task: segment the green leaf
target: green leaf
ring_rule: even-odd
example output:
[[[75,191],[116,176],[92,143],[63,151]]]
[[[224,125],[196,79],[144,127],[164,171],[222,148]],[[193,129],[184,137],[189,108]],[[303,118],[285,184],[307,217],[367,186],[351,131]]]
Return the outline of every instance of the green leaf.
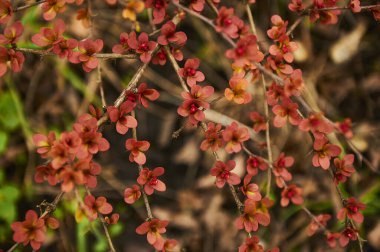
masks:
[[[13,130],[17,128],[20,124],[20,121],[18,116],[17,113],[16,105],[13,100],[12,96],[10,92],[5,92],[2,94],[0,94],[0,112],[1,110],[0,117],[0,123],[5,129],[9,130]]]
[[[4,186],[1,190],[5,197],[8,201],[16,201],[19,197],[20,193],[18,188],[10,185],[6,185],[8,186]]]
[[[1,131],[0,132],[0,154],[1,154],[5,151],[8,141],[8,136],[5,132]]]

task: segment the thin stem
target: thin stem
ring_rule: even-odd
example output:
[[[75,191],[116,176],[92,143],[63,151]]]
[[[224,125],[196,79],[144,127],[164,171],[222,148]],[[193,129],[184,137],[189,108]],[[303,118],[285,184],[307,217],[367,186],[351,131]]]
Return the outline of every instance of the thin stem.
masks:
[[[311,8],[307,10],[306,11],[306,12],[317,11],[325,11],[342,10],[347,10],[351,9],[350,6],[339,7],[337,6],[335,7],[317,8]],[[374,5],[360,6],[362,10],[369,10],[377,8],[380,8],[380,5],[378,4]]]
[[[174,57],[171,53],[168,46],[164,46],[164,49],[169,58],[170,61],[176,73],[182,87],[186,92],[189,92],[187,85],[183,79],[179,74],[179,69],[180,69],[178,64]]]
[[[148,197],[144,190],[143,186],[140,186],[143,197],[144,204],[146,208],[148,219],[153,219],[153,216],[149,202]],[[133,139],[137,141],[137,132],[136,128],[132,128],[132,131]],[[143,167],[140,163],[138,166],[139,173],[140,172],[143,170]],[[135,118],[136,119],[135,111],[134,110],[131,112],[131,116]]]
[[[97,83],[99,87],[101,99],[103,108],[106,108],[107,106],[107,102],[106,104],[104,89],[102,79],[101,67],[101,63],[99,63],[97,69]]]
[[[14,13],[17,12],[21,11],[25,9],[28,9],[29,8],[43,3],[47,1],[46,0],[43,0],[33,3],[18,7],[13,10]]]
[[[219,11],[218,10],[215,6],[211,0],[206,0],[206,1],[209,6],[213,11],[216,15],[219,15]]]
[[[20,243],[15,243],[12,247],[7,250],[7,252],[11,252],[15,250],[19,244]]]

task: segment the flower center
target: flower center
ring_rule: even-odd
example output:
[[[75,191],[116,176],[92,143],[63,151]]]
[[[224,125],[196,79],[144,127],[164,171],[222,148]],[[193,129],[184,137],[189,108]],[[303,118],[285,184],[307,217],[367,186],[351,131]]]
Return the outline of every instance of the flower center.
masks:
[[[289,190],[287,193],[287,198],[291,198],[295,196],[296,192],[293,190]]]
[[[156,0],[155,4],[155,8],[158,9],[165,7],[164,6],[164,2],[161,0]]]
[[[232,24],[232,19],[231,18],[228,18],[224,19],[224,23],[223,21],[224,25],[224,26],[228,26]]]
[[[151,186],[157,185],[158,181],[157,177],[155,176],[153,176],[149,183],[149,185],[153,185]]]
[[[148,43],[146,42],[144,42],[140,44],[139,49],[143,51],[148,51],[149,49]]]
[[[244,54],[245,50],[245,48],[241,46],[237,47],[235,51],[236,51],[236,53],[240,56]]]
[[[228,179],[230,176],[230,172],[225,170],[225,171],[222,172],[220,176],[220,177],[224,179]]]
[[[357,213],[359,209],[358,208],[358,207],[354,205],[350,205],[346,208],[352,213]]]
[[[196,70],[192,68],[187,68],[186,71],[188,76],[194,76],[196,74]]]
[[[191,114],[193,114],[197,112],[199,107],[198,106],[197,104],[193,103],[190,105],[190,109],[189,109]]]

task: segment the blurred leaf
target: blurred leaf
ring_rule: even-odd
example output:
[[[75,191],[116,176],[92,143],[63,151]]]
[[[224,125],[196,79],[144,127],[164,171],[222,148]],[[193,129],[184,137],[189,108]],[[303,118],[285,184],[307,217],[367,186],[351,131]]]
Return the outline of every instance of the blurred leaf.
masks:
[[[20,121],[17,115],[17,111],[16,106],[13,100],[12,96],[10,92],[5,92],[1,94],[0,95],[0,112],[1,110],[0,117],[0,122],[3,127],[7,130],[13,130],[17,128],[20,124]]]
[[[109,232],[111,236],[116,236],[122,233],[123,229],[123,224],[119,222],[119,223],[109,226]]]
[[[2,154],[5,150],[7,145],[8,139],[8,137],[6,133],[2,131],[0,131],[0,154]]]

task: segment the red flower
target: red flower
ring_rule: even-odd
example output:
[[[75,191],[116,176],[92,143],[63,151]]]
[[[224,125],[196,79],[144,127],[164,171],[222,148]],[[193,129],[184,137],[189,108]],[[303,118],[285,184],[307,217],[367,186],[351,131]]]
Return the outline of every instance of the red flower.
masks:
[[[296,205],[301,205],[303,202],[304,201],[302,197],[302,189],[293,184],[291,184],[284,188],[281,194],[281,205],[282,207],[286,207],[289,203],[289,201]]]
[[[124,192],[124,201],[128,204],[132,204],[138,200],[141,196],[141,194],[140,187],[139,186],[135,184],[130,188],[126,188]]]
[[[166,232],[166,226],[168,225],[168,221],[162,221],[158,219],[153,219],[146,222],[145,222],[136,228],[136,233],[142,235],[147,234],[147,239],[150,244],[156,249],[161,251],[164,245],[164,238],[160,235]]]
[[[258,169],[262,170],[263,171],[267,169],[268,167],[267,163],[261,158],[259,157],[253,156],[255,157],[250,157],[248,158],[246,167],[248,174],[254,176],[258,173]]]
[[[341,152],[341,151],[340,147],[336,145],[330,144],[326,138],[323,138],[319,139],[315,139],[313,147],[314,147],[314,151],[315,153],[312,160],[313,166],[317,167],[322,166],[320,167],[326,170],[330,167],[330,161],[331,157],[333,157],[338,156]]]
[[[135,32],[131,32],[129,36],[128,42],[127,42],[129,47],[134,50],[139,54],[140,54],[140,60],[145,63],[148,63],[151,59],[152,53],[155,48],[156,48],[157,44],[157,43],[153,41],[149,41],[149,38],[147,33],[143,32],[137,37],[139,38],[135,37],[137,36]]]
[[[290,99],[283,99],[281,105],[275,105],[272,109],[273,113],[276,115],[273,122],[275,127],[283,127],[286,123],[287,119],[289,119],[289,122],[293,125],[298,125],[302,119],[301,120],[301,116],[298,113],[298,105],[297,103],[293,103]]]
[[[253,69],[257,68],[253,65],[253,63],[262,61],[264,57],[264,55],[258,48],[256,35],[248,35],[248,36],[242,37],[237,43],[235,48],[227,50],[226,53],[226,57],[234,60],[234,65],[242,68],[247,66]]]
[[[156,168],[152,170],[152,171],[147,168],[145,168],[141,171],[140,172],[137,181],[141,186],[144,186],[144,190],[147,195],[149,195],[153,194],[154,190],[161,191],[161,192],[166,190],[166,185],[160,180],[156,177],[163,175],[165,171],[163,167],[156,167]]]
[[[207,125],[207,129],[205,133],[205,140],[202,141],[201,146],[200,145],[201,150],[205,151],[211,148],[212,152],[217,150],[221,147],[223,146],[223,140],[221,134],[222,125],[220,124],[215,124],[211,122],[210,121]]]
[[[225,149],[228,153],[232,153],[234,152],[236,153],[240,151],[242,147],[242,143],[246,141],[250,138],[248,130],[246,127],[239,128],[237,123],[232,121],[231,125],[226,128],[222,133],[223,139],[226,144]]]
[[[256,201],[260,201],[262,198],[258,185],[253,183],[250,183],[251,177],[252,176],[248,175],[244,178],[243,186],[241,187],[240,188],[243,194],[249,199]]]
[[[66,1],[67,0],[48,0],[41,5],[41,6],[43,13],[43,18],[48,21],[49,21],[55,18],[57,14],[57,13],[61,13],[65,11],[66,9],[66,5],[65,7]]]
[[[152,63],[156,65],[158,64],[162,66],[166,64],[167,60],[167,56],[164,48],[160,48],[156,54],[154,55],[152,59]],[[178,61],[180,59],[178,59],[175,57]],[[170,49],[173,50],[173,48]]]
[[[190,9],[194,10],[196,12],[200,12],[204,9],[205,1],[206,0],[193,0],[191,1],[190,2],[190,6],[189,4]]]
[[[31,39],[33,43],[39,46],[43,47],[47,46],[52,47],[52,46],[60,43],[64,38],[63,39],[63,34],[65,30],[65,23],[60,19],[55,22],[53,28],[48,28],[44,27],[40,29],[40,33],[33,35]],[[49,50],[51,49],[50,47]]]
[[[342,247],[344,247],[348,244],[350,240],[357,240],[358,238],[357,230],[351,227],[347,227],[340,233],[339,242]]]
[[[58,182],[57,174],[57,170],[52,167],[50,162],[49,164],[45,165],[40,165],[36,167],[36,172],[34,178],[35,182],[38,183],[43,183],[44,181],[48,181],[49,185],[55,186]]]
[[[340,233],[332,233],[328,232],[326,235],[327,242],[329,246],[329,247],[334,248],[336,247],[336,240],[340,238]]]
[[[97,184],[97,177],[95,177],[101,173],[101,166],[97,163],[90,160],[80,160],[74,165],[74,169],[76,169],[80,171],[83,175],[84,184],[85,184],[90,188],[95,188]]]
[[[351,139],[353,137],[352,126],[352,122],[350,118],[345,118],[343,122],[336,122],[335,125],[338,129],[339,132],[343,134],[346,138]]]
[[[33,135],[33,140],[34,144],[37,148],[37,153],[41,155],[42,158],[46,158],[53,144],[56,139],[55,133],[52,131],[51,130],[46,138],[46,136],[41,134],[37,134]]]
[[[327,221],[331,219],[331,215],[327,214],[321,214],[311,220],[311,222],[308,226],[307,231],[307,235],[310,236],[314,235],[317,230],[322,227],[320,225],[324,226],[324,228],[327,224]]]
[[[197,71],[198,67],[199,69],[200,60],[196,58],[192,58],[194,59],[190,59],[186,60],[184,67],[179,69],[178,72],[181,77],[186,79],[187,84],[191,87],[197,84],[197,82],[201,82],[204,81],[205,77],[203,73],[201,71]]]
[[[172,239],[166,239],[164,245],[162,249],[162,252],[171,252],[175,251],[175,249],[178,243],[176,240]]]
[[[352,12],[357,13],[359,13],[361,11],[360,0],[351,0],[349,6],[352,11]]]
[[[234,78],[231,78],[229,82],[230,88],[226,88],[224,93],[227,100],[232,101],[232,99],[235,103],[240,104],[246,104],[250,102],[252,98],[251,94],[247,92],[248,81],[244,80],[246,79],[233,77]]]
[[[198,85],[191,86],[190,92],[182,92],[181,95],[185,100],[182,104],[177,110],[178,114],[184,117],[189,117],[189,123],[195,126],[199,122],[204,120],[205,116],[203,110],[209,108],[210,104],[205,100],[213,94],[214,90],[213,86],[208,86],[202,87]]]
[[[338,21],[338,15],[342,12],[339,10],[321,11],[317,9],[319,9],[333,7],[337,7],[336,4],[337,0],[314,0],[313,5],[314,5],[312,10],[310,14],[310,18],[311,22],[316,22],[319,18],[322,24],[336,24]]]
[[[0,24],[2,24],[7,23],[9,19],[10,19],[13,14],[13,10],[11,2],[8,0],[0,0]]]
[[[111,217],[106,216],[105,215],[104,220],[107,224],[112,225],[117,224],[119,219],[119,214],[115,213],[111,215]]]
[[[153,22],[154,24],[158,24],[162,22],[164,19],[166,15],[166,9],[168,5],[168,1],[166,0],[145,0],[145,7],[148,8],[153,8]]]
[[[302,71],[299,69],[295,69],[291,74],[289,77],[285,78],[284,83],[284,95],[287,97],[289,97],[293,95],[296,96],[300,96],[301,94],[301,92],[304,87],[304,83],[302,77]]]
[[[61,181],[61,190],[65,192],[69,192],[73,190],[76,185],[83,185],[85,182],[85,180],[83,172],[79,168],[77,165],[72,166],[70,165],[65,165],[61,170],[60,168],[59,172],[58,176]]]
[[[129,50],[128,42],[129,38],[129,34],[127,33],[121,33],[119,38],[120,44],[117,44],[113,46],[112,51],[113,53],[122,54]]]
[[[185,33],[180,31],[179,32],[175,32],[176,28],[176,25],[171,21],[169,21],[161,27],[161,35],[157,39],[158,44],[163,45],[168,45],[170,42],[179,46],[183,46],[185,43],[187,39],[187,37]]]
[[[268,88],[267,95],[267,101],[268,105],[273,106],[278,103],[279,100],[283,98],[284,94],[284,87],[277,85],[274,81],[271,86]]]
[[[10,64],[10,68],[11,68],[13,72],[20,72],[23,66],[25,59],[24,55],[20,52],[13,49],[7,49],[3,47],[0,47],[0,77],[2,77],[7,71],[8,61]]]
[[[282,77],[286,77],[288,75],[292,74],[293,70],[293,69],[291,66],[291,65],[285,63],[283,60],[282,56],[278,56],[274,57],[273,56],[269,56],[268,58],[267,56],[267,67],[271,68],[272,70]]]
[[[22,34],[24,29],[22,23],[19,21],[18,21],[13,24],[12,25],[5,28],[3,34],[0,34],[0,44],[4,45],[11,44],[16,44]]]
[[[253,111],[255,112],[251,112],[249,116],[250,116],[250,118],[253,122],[253,130],[258,133],[259,132],[263,130],[263,131],[267,129],[266,124],[265,118],[260,113]]]
[[[136,120],[133,116],[127,115],[133,110],[133,106],[131,102],[127,101],[123,102],[119,108],[112,106],[107,107],[107,112],[111,121],[112,122],[116,123],[116,130],[119,134],[123,134],[123,135],[128,132],[129,128],[136,128],[138,124]]]
[[[291,172],[290,174],[286,168],[287,168],[291,167],[294,163],[294,158],[290,156],[284,156],[286,155],[282,152],[274,163],[273,166],[273,172],[276,177],[276,182],[278,187],[281,188],[284,186],[282,181],[290,181],[292,178]]]
[[[103,46],[103,40],[99,39],[98,39],[94,41],[90,39],[87,39],[80,41],[78,45],[79,51],[80,52],[74,52],[69,59],[71,63],[81,63],[82,61],[82,67],[84,71],[89,72],[96,68],[98,65],[99,61],[95,56],[95,54],[100,52],[102,50]]]
[[[98,213],[105,214],[110,214],[112,211],[112,206],[108,203],[106,198],[102,196],[96,198],[92,195],[87,195],[84,200],[86,214],[91,221],[96,219],[97,217],[98,219]]]
[[[290,10],[294,12],[300,12],[304,10],[305,8],[305,7],[302,0],[292,0],[290,4],[288,6],[289,10]]]
[[[290,41],[288,36],[284,35],[278,39],[279,44],[271,45],[269,48],[269,53],[274,56],[283,58],[286,62],[290,63],[293,62],[294,58],[293,53],[298,47],[296,42],[294,42]]]
[[[131,152],[129,156],[130,163],[131,162],[135,162],[138,164],[142,165],[146,163],[146,157],[144,153],[142,153],[146,151],[149,149],[150,145],[151,144],[147,141],[136,141],[135,139],[131,138],[132,139],[127,139],[125,145],[126,149]]]
[[[334,180],[335,184],[337,184],[341,182],[343,183],[346,181],[347,177],[350,177],[352,173],[356,172],[355,171],[355,169],[353,166],[354,159],[354,155],[352,154],[348,154],[343,157],[343,159],[335,158],[334,161],[334,165],[336,168],[335,172],[334,173]]]
[[[256,207],[258,203],[257,204],[254,200],[248,199],[244,202],[244,213],[240,216],[238,218],[235,222],[236,227],[240,230],[241,229],[245,229],[246,232],[254,232],[258,230],[260,224],[264,226],[270,225],[269,224],[269,219],[265,218],[264,219],[262,214],[258,214]]]
[[[212,168],[210,172],[212,176],[216,176],[216,180],[215,183],[218,188],[222,188],[225,184],[226,182],[230,185],[237,185],[241,183],[240,177],[236,174],[231,172],[235,167],[236,166],[236,162],[234,160],[230,160],[225,163],[221,162],[223,161],[218,161],[216,162],[214,167]]]
[[[356,199],[352,197],[348,199],[347,200],[344,207],[345,208],[340,209],[340,210],[337,215],[337,217],[339,220],[343,220],[347,217],[353,220],[358,223],[362,223],[364,218],[363,215],[358,211],[360,211],[366,208],[365,204],[362,203],[356,200]]]
[[[333,132],[334,129],[332,125],[324,118],[323,113],[311,113],[308,118],[302,120],[299,125],[299,129],[303,130],[304,131],[312,131],[315,137],[319,138],[323,138],[324,134],[328,134],[332,132]]]
[[[61,58],[63,58],[67,57],[69,60],[73,53],[73,49],[77,47],[78,43],[78,41],[74,39],[62,39],[60,42],[54,45],[52,51]]]
[[[45,240],[46,228],[44,219],[40,219],[35,211],[31,210],[28,210],[25,216],[25,221],[21,222],[16,222],[12,223],[11,227],[14,232],[13,236],[13,240],[18,243],[22,243],[25,247],[29,242],[33,250],[39,250],[42,244]]]
[[[268,37],[275,41],[278,41],[282,36],[286,34],[287,24],[288,26],[288,21],[283,21],[281,17],[278,15],[274,15],[271,17],[271,21],[273,25],[267,32]]]
[[[62,143],[57,141],[53,144],[53,145],[49,153],[49,156],[52,160],[51,164],[54,169],[58,169],[62,167],[68,161],[73,159],[73,154],[72,156],[69,152],[69,148]]]
[[[253,236],[251,237],[247,237],[244,242],[239,248],[238,252],[264,252],[264,248],[259,244],[259,239],[257,236]]]
[[[153,101],[157,100],[158,99],[160,95],[158,91],[154,89],[148,89],[146,83],[141,83],[137,89],[138,101],[139,99],[140,104],[144,106],[146,109],[148,106],[148,100]]]
[[[236,38],[238,37],[238,33],[237,20],[239,20],[239,18],[238,17],[234,15],[234,9],[232,8],[227,8],[223,5],[219,10],[218,16],[215,21],[215,30],[218,32],[222,32],[232,38]]]

